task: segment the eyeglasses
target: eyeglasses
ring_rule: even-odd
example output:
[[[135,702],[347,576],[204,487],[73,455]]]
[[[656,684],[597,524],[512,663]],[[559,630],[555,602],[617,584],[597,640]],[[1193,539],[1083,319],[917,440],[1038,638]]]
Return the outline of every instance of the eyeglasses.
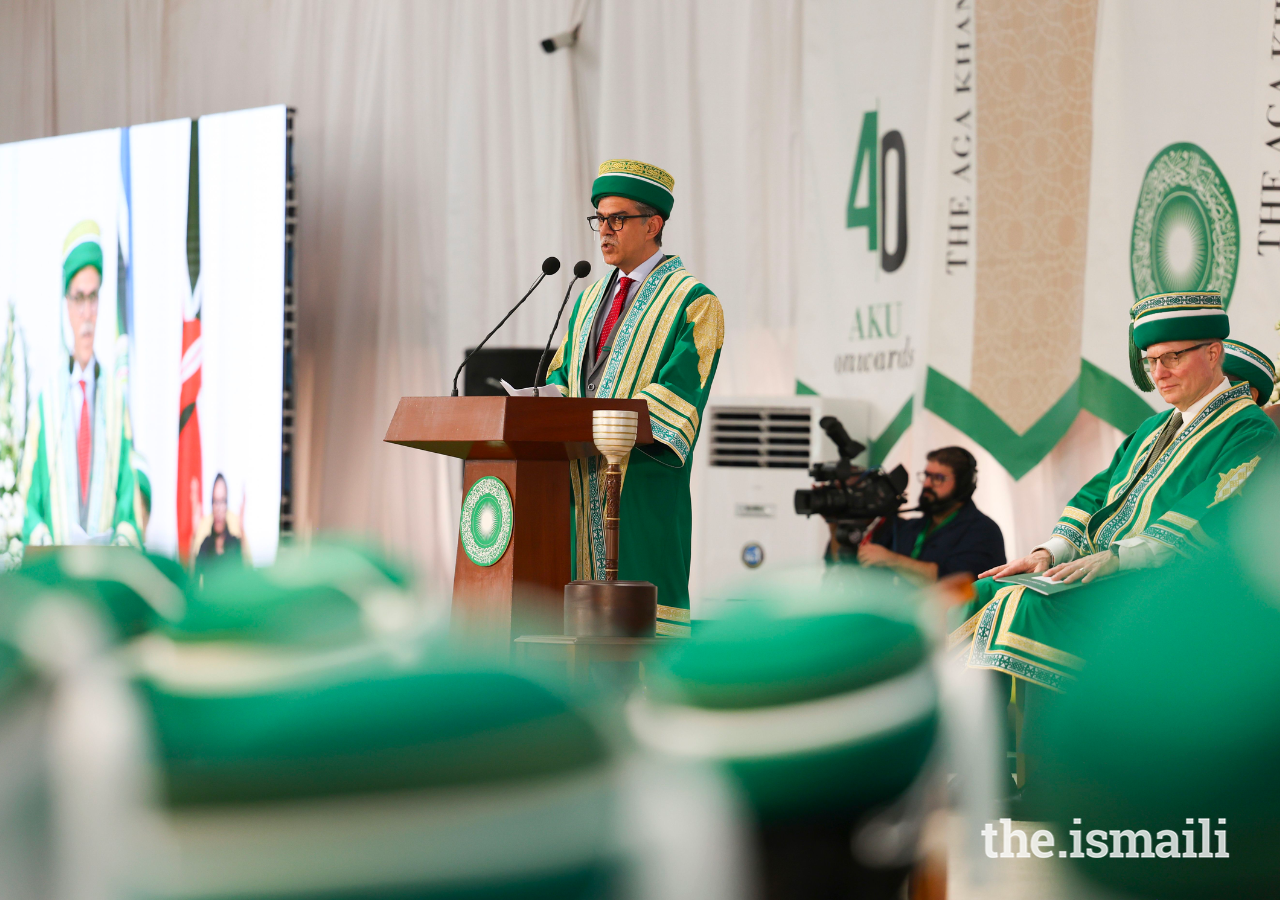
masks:
[[[99,292],[96,290],[87,294],[82,292],[78,292],[68,295],[67,299],[78,306],[88,304],[96,306],[99,300]]]
[[[917,478],[923,482],[941,485],[946,483],[951,476],[945,473],[936,473],[925,471],[917,472]]]
[[[631,215],[626,215],[616,214],[614,215],[595,215],[586,217],[590,227],[593,232],[599,232],[601,224],[607,222],[610,229],[615,232],[621,231],[625,224],[625,220],[651,217],[637,214]]]
[[[1156,360],[1167,369],[1173,369],[1182,365],[1182,359],[1183,355],[1216,342],[1209,341],[1197,344],[1179,351],[1171,351],[1155,357],[1144,357],[1143,362],[1145,370],[1149,373],[1153,370]]]

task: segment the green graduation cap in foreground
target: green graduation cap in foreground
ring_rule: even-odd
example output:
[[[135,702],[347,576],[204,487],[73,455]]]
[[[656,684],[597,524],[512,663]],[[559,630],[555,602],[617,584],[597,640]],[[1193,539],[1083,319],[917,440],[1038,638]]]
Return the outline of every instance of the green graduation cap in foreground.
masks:
[[[626,712],[630,729],[640,743],[669,758],[714,760],[726,766],[741,785],[753,812],[768,883],[797,885],[879,885],[887,897],[901,887],[915,848],[906,846],[896,859],[869,858],[849,848],[867,845],[858,835],[869,814],[924,782],[925,763],[934,747],[938,723],[938,696],[927,640],[915,621],[916,599],[876,573],[855,571],[828,580],[823,588],[809,591],[777,585],[729,617],[705,623],[691,639],[669,649],[649,671],[647,692],[632,699]]]
[[[1069,830],[1080,832],[1084,852],[1067,858],[1087,878],[1124,896],[1161,898],[1256,897],[1275,894],[1276,848],[1280,843],[1280,704],[1280,559],[1274,551],[1274,515],[1280,500],[1280,466],[1274,456],[1263,461],[1229,516],[1229,540],[1201,556],[1145,574],[1138,586],[1126,581],[1097,588],[1109,592],[1108,614],[1092,629],[1086,666],[1075,689],[1062,697],[1046,723],[1047,753],[1041,770],[1062,845],[1071,850]],[[1090,836],[1104,849],[1106,856],[1088,856]]]

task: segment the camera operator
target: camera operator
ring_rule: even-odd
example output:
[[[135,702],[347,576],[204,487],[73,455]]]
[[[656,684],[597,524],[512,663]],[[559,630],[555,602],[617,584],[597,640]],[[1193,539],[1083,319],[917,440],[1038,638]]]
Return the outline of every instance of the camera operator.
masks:
[[[955,573],[977,574],[1005,562],[1005,547],[1000,527],[976,507],[971,498],[976,488],[977,462],[970,452],[960,447],[951,446],[934,450],[928,454],[918,506],[923,516],[911,519],[893,517],[870,541],[860,544],[857,551],[858,562],[863,565],[885,567],[923,582],[931,582]]]

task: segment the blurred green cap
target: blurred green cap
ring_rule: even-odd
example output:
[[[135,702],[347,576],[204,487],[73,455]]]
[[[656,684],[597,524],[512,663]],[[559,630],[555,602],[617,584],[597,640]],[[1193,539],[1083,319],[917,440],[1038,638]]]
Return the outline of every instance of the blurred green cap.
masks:
[[[1180,857],[1070,859],[1086,877],[1130,897],[1188,898],[1268,895],[1274,891],[1276,846],[1280,845],[1280,705],[1280,653],[1280,560],[1274,550],[1274,511],[1280,501],[1280,473],[1274,458],[1263,460],[1228,514],[1230,540],[1209,553],[1142,575],[1140,583],[1101,584],[1094,590],[1111,592],[1107,615],[1094,630],[1079,685],[1050,708],[1045,725],[1046,757],[1040,770],[1050,807],[1064,834],[1071,828],[1106,831],[1109,848],[1112,830],[1144,830],[1151,834],[1153,854],[1176,846]],[[1216,835],[1203,847],[1203,819],[1211,832],[1226,831],[1226,857],[1215,856],[1220,848]],[[1188,858],[1185,831],[1194,832],[1196,858]]]
[[[925,637],[914,619],[915,597],[877,574],[857,572],[810,591],[777,583],[733,615],[703,624],[691,639],[672,647],[649,669],[647,695],[634,697],[627,710],[628,725],[641,744],[672,756],[720,761],[736,775],[761,818],[823,813],[854,813],[897,796],[917,777],[932,746],[937,724],[937,692]]]

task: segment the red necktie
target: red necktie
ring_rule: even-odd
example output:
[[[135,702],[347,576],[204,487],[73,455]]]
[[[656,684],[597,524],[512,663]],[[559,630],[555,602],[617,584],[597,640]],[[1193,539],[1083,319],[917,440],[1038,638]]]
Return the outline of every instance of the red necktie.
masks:
[[[89,486],[91,445],[91,431],[89,406],[87,400],[86,380],[82,379],[78,381],[82,391],[82,404],[77,441],[77,447],[80,487],[80,498],[82,506],[86,504]]]
[[[604,347],[606,346],[612,330],[619,316],[631,285],[636,280],[625,276],[619,279],[619,286],[609,312],[603,324],[597,347],[596,358],[598,360]]]

